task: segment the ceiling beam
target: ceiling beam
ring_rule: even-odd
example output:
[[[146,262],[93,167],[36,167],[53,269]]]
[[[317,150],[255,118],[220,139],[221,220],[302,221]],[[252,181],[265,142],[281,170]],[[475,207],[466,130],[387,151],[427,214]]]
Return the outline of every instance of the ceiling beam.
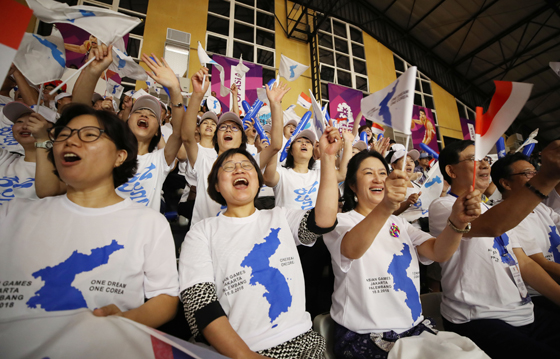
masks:
[[[480,15],[490,8],[492,6],[498,2],[498,0],[494,0],[489,4],[485,6],[478,11],[467,20],[441,39],[434,45],[429,48],[430,52],[431,51],[442,43],[446,41],[446,40],[472,21],[476,20],[478,17]]]
[[[415,23],[412,26],[407,29],[406,30],[406,34],[408,34],[418,25],[426,18],[434,12],[439,6],[443,4],[446,0],[440,0],[440,2],[433,7],[425,14]]]
[[[537,43],[531,46],[526,48],[522,51],[513,55],[507,59],[505,59],[501,62],[482,72],[483,73],[476,74],[476,78],[480,78],[488,74],[504,65],[510,61],[520,57],[529,52],[556,38],[556,37],[560,36],[560,30],[548,36]],[[472,77],[471,81],[475,79]]]
[[[539,93],[535,94],[534,95],[530,97],[528,101],[531,101],[543,96],[546,95],[550,94],[557,90],[560,90],[560,84],[558,85],[557,85]]]
[[[509,35],[516,30],[544,12],[550,9],[551,5],[547,4],[511,26],[498,34],[467,54],[451,64],[453,67],[457,67],[460,64],[466,61],[472,57],[485,49],[491,45],[504,37]]]
[[[523,82],[546,71],[551,68],[548,66],[546,66],[527,75],[517,80],[517,82]]]

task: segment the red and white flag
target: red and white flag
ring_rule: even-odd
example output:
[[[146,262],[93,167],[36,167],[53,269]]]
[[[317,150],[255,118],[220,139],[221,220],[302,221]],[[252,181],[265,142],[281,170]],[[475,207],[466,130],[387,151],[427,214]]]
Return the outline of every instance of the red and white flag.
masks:
[[[0,80],[3,82],[8,72],[19,47],[22,40],[28,24],[31,18],[33,11],[27,7],[13,0],[4,0],[2,6],[2,31],[0,31]]]
[[[303,92],[299,95],[297,102],[297,104],[308,110],[311,108],[311,98],[308,96]]]
[[[385,128],[379,124],[374,122],[372,125],[371,129],[373,134],[374,134],[376,139],[378,138],[380,134],[384,134],[385,130]]]
[[[475,156],[475,160],[480,161],[487,155],[497,141],[504,133],[513,122],[524,106],[530,95],[533,85],[531,84],[502,81],[494,81],[496,88],[487,112],[481,116],[476,116]]]

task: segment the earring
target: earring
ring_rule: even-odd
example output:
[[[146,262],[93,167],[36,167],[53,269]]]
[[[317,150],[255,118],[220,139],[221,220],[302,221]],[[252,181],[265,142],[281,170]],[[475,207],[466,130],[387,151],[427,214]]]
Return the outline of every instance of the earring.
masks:
[[[356,195],[354,195],[354,201],[357,202],[358,202],[358,199]]]

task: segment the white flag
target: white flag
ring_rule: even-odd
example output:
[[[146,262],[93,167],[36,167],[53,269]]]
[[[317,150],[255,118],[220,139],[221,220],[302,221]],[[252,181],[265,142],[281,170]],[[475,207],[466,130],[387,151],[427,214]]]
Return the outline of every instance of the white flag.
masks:
[[[428,173],[428,176],[424,182],[420,190],[422,193],[419,198],[415,205],[421,206],[423,216],[427,212],[430,205],[434,200],[440,197],[443,189],[443,177],[439,168],[439,162],[436,162],[433,166]]]
[[[141,66],[135,62],[133,58],[127,55],[126,53],[115,47],[113,47],[113,61],[109,67],[109,69],[117,73],[121,77],[127,77],[138,80],[146,81],[148,77],[145,70]]]
[[[310,93],[313,112],[313,117],[312,121],[309,121],[316,134],[318,139],[321,137],[325,129],[325,125],[326,121],[325,116],[320,106],[317,102],[311,90],[309,90]]]
[[[91,6],[72,6],[52,0],[26,0],[28,5],[33,11],[35,16],[40,20],[46,23],[64,23],[76,26],[84,30],[97,38],[102,42],[106,44],[111,44],[118,39],[124,36],[141,23],[140,19],[123,14],[112,10]]]
[[[412,114],[414,102],[414,92],[417,67],[411,67],[395,81],[385,88],[366,97],[361,100],[361,109],[364,116],[368,119],[386,125],[407,135],[411,135],[411,130]]]
[[[244,77],[244,76],[249,70],[249,68],[243,64],[242,55],[241,55],[239,60],[239,64],[235,67],[235,69],[240,78]]]
[[[225,74],[222,66],[215,61],[210,58],[202,46],[200,42],[198,42],[198,47],[197,51],[201,65],[206,66],[210,64],[214,65],[220,74],[220,96],[225,97],[230,94],[231,90],[224,85],[224,78]]]
[[[60,32],[54,27],[50,36],[44,37],[35,34],[27,33],[24,36],[14,60],[14,64],[31,83],[38,86],[43,83],[60,79],[64,73],[66,61],[65,54],[64,41]]]
[[[306,71],[310,67],[299,63],[281,54],[281,61],[279,71],[279,75],[284,78],[288,81],[294,81]]]
[[[133,100],[135,100],[142,96],[146,95],[150,95],[147,92],[142,89],[138,89],[140,90],[133,92],[132,96]]]
[[[217,99],[213,96],[208,96],[207,100],[206,101],[207,108],[212,112],[216,114],[220,114],[222,112],[221,105],[218,99]]]
[[[560,77],[560,62],[550,62],[549,65],[554,72]]]
[[[112,79],[108,79],[106,83],[106,88],[107,94],[113,98],[115,100],[120,99],[122,95],[124,88],[124,87],[117,83],[113,80]]]
[[[535,139],[538,134],[539,128],[538,128],[532,132],[524,142],[515,152],[517,152],[521,151],[524,147],[534,143],[535,144],[539,142]]]
[[[0,348],[2,348],[2,358],[82,358],[86,359],[103,358],[127,358],[150,359],[172,358],[193,359],[205,358],[212,359],[220,359],[225,357],[215,352],[172,336],[119,316],[96,317],[87,307],[75,310],[52,311],[39,315],[24,316],[19,318],[7,320],[0,320]]]

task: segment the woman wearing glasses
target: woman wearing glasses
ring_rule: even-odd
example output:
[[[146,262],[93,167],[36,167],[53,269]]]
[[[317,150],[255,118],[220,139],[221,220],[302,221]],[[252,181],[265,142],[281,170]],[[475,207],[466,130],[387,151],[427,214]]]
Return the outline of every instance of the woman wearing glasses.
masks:
[[[197,174],[197,191],[192,219],[193,225],[205,218],[214,217],[224,210],[225,206],[213,201],[204,189],[208,188],[208,176],[217,156],[202,155],[195,137],[197,114],[204,95],[208,89],[209,81],[203,80],[209,71],[205,68],[201,68],[191,79],[193,93],[183,121],[182,135],[189,162]],[[242,121],[235,112],[225,112],[220,116],[213,139],[214,149],[218,155],[232,148],[246,149],[247,137],[243,129]],[[263,168],[273,155],[280,149],[282,142],[282,117],[281,100],[289,90],[285,84],[281,84],[270,89],[266,87],[272,118],[271,145],[266,148],[255,156],[259,168]],[[205,84],[202,88],[203,81]]]
[[[208,193],[213,200],[227,207],[220,215],[202,220],[191,228],[183,244],[179,266],[181,295],[188,323],[197,340],[205,339],[222,354],[229,357],[260,358],[322,358],[325,347],[323,338],[311,330],[311,319],[305,308],[304,282],[302,270],[296,247],[299,243],[308,246],[313,245],[317,237],[333,229],[336,219],[338,191],[335,170],[335,154],[338,148],[338,130],[328,127],[320,141],[322,153],[321,184],[318,189],[316,208],[306,211],[277,207],[271,210],[258,211],[253,203],[263,183],[263,177],[256,161],[249,153],[241,149],[230,149],[221,154],[215,162],[209,175]]]
[[[120,315],[155,328],[171,319],[175,314],[177,302],[178,284],[173,240],[168,223],[163,216],[128,199],[121,198],[114,190],[134,175],[137,165],[137,142],[129,128],[113,114],[105,111],[97,111],[86,105],[74,105],[67,109],[50,132],[52,147],[39,150],[45,152],[56,169],[56,175],[66,184],[67,194],[35,201],[17,199],[0,208],[0,244],[2,248],[0,267],[4,283],[11,283],[12,291],[19,294],[0,307],[0,319],[31,315],[43,315],[47,312],[88,308],[97,316]]]
[[[136,138],[138,145],[138,169],[134,177],[116,189],[117,193],[124,198],[130,198],[134,201],[159,211],[161,203],[161,190],[166,177],[172,169],[182,144],[180,129],[184,110],[180,85],[173,71],[163,59],[157,60],[153,54],[151,58],[143,54],[142,59],[151,70],[150,75],[155,81],[168,88],[170,93],[170,100],[173,105],[173,132],[168,138],[164,148],[157,148],[161,138],[161,104],[155,97],[147,95],[139,97],[134,103],[129,117],[126,122]],[[91,96],[101,73],[112,63],[111,49],[103,45],[92,50],[89,58],[96,57],[94,61],[83,70],[74,87],[73,98],[73,103],[91,104]],[[52,173],[52,166],[43,158],[38,157],[36,190],[39,197],[43,197],[61,194],[66,192],[66,184],[59,181]],[[44,129],[37,128],[34,136],[38,142],[46,140],[44,136]]]

